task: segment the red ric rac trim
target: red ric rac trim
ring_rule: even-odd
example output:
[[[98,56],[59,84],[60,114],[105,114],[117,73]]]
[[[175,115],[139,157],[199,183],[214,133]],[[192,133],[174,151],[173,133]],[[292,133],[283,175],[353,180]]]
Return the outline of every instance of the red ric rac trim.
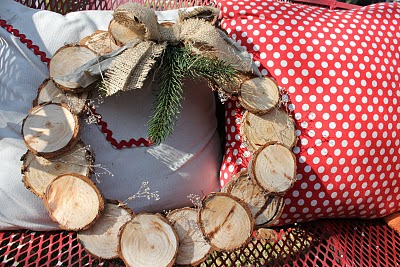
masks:
[[[27,45],[27,47],[33,51],[35,55],[39,56],[42,62],[46,63],[48,65],[50,62],[50,58],[47,58],[46,53],[40,50],[38,46],[33,44],[31,40],[26,38],[26,35],[20,33],[19,30],[13,28],[13,26],[8,24],[5,20],[0,19],[0,26],[15,36],[18,37],[21,42]]]
[[[143,146],[148,147],[152,145],[153,144],[148,137],[147,141],[145,138],[140,138],[136,140],[136,139],[132,138],[128,141],[124,140],[119,141],[119,142],[114,138],[113,137],[113,133],[112,131],[108,129],[108,124],[104,121],[102,120],[102,116],[96,112],[95,108],[92,105],[90,108],[92,114],[96,116],[96,123],[101,127],[101,131],[106,135],[106,140],[112,144],[115,148],[119,149],[126,148],[130,148],[134,146],[137,147]]]
[[[145,146],[147,147],[153,144],[151,142],[149,139],[141,138],[137,140],[133,138],[128,141],[124,140],[118,141],[113,138],[113,132],[108,129],[107,123],[102,120],[102,116],[96,112],[94,108],[90,108],[92,113],[98,117],[97,123],[100,127],[101,131],[106,135],[106,140],[111,143],[114,147],[118,149],[127,148]],[[33,51],[35,55],[40,56],[41,61],[49,65],[51,59],[47,57],[46,53],[40,50],[38,46],[33,44],[32,40],[26,38],[26,35],[20,33],[19,30],[15,29],[12,25],[8,24],[5,20],[0,19],[0,26],[15,36],[18,37],[21,42],[27,45],[27,47]]]

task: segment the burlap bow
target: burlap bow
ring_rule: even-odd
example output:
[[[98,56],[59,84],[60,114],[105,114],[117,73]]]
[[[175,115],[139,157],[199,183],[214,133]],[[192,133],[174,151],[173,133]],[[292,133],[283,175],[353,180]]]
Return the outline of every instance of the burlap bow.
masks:
[[[210,18],[214,22],[220,10],[212,7],[203,7],[195,9],[190,12],[179,12],[179,16],[177,22],[172,25],[159,24],[156,13],[150,9],[135,3],[129,3],[119,7],[115,10],[113,15],[116,22],[136,33],[140,41],[120,54],[114,58],[105,74],[105,78],[103,82],[104,88],[107,96],[112,95],[120,91],[125,91],[141,88],[148,74],[155,62],[155,59],[161,55],[168,44],[177,44],[190,45],[195,53],[199,53],[203,56],[208,57],[219,57],[239,71],[244,72],[252,72],[252,60],[249,54],[226,42],[229,38],[216,28],[208,21],[204,18]]]
[[[178,21],[172,25],[159,24],[156,13],[152,10],[138,4],[128,3],[117,8],[114,13],[114,20],[135,33],[138,37],[130,41],[117,50],[89,61],[71,74],[57,78],[57,80],[73,82],[79,84],[81,88],[87,88],[101,77],[103,78],[103,87],[107,97],[118,92],[141,88],[149,72],[152,68],[157,58],[161,56],[168,44],[177,44],[190,45],[192,51],[206,57],[219,57],[240,72],[253,72],[257,77],[261,75],[252,60],[252,56],[248,53],[245,48],[238,45],[223,32],[213,26],[212,22],[216,20],[219,10],[212,7],[198,7],[189,12],[179,11]],[[225,85],[226,88],[238,87],[238,84]]]

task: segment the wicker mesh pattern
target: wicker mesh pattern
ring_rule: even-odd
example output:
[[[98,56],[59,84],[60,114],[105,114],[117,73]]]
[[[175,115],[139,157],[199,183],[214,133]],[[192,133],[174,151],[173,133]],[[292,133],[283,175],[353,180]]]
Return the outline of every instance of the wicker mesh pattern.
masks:
[[[149,7],[153,8],[157,10],[167,10],[185,7],[210,5],[211,0],[180,0],[176,1],[166,0],[14,0],[31,8],[51,10],[61,14],[65,14],[69,12],[81,10],[113,10],[120,5],[129,2],[136,2]]]
[[[391,267],[400,266],[400,236],[380,220],[365,221],[361,220],[326,220],[283,229],[282,228],[280,240],[269,245],[263,240],[254,239],[250,244],[239,251],[231,253],[213,253],[201,266],[325,266],[329,267],[346,266],[370,266]],[[125,266],[121,260],[106,261],[96,259],[87,254],[76,238],[76,232],[50,232],[44,233],[23,231],[21,232],[0,232],[0,266]]]

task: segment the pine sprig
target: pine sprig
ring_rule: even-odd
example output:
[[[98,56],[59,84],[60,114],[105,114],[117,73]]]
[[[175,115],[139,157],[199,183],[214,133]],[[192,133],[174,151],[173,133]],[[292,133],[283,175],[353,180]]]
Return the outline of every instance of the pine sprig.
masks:
[[[168,46],[164,52],[162,59],[161,72],[161,77],[159,90],[156,96],[156,99],[153,117],[148,121],[148,135],[153,143],[159,144],[169,136],[172,132],[176,122],[179,113],[179,109],[181,106],[180,102],[183,96],[183,85],[185,58],[184,51],[180,48],[173,46]]]
[[[183,79],[188,76],[194,79],[202,77],[210,82],[212,89],[218,89],[227,84],[233,83],[237,75],[236,70],[231,66],[218,58],[209,58],[199,55],[194,55],[190,48],[169,45],[164,52],[162,57],[160,86],[157,94],[155,103],[154,114],[148,122],[148,135],[153,143],[159,144],[167,138],[173,131],[181,106],[181,101],[183,97]]]
[[[193,78],[202,77],[209,81],[215,88],[220,88],[226,85],[234,82],[237,77],[237,72],[232,66],[228,64],[223,60],[216,57],[214,58],[210,58],[199,55],[190,56],[189,64],[187,68],[187,75]]]

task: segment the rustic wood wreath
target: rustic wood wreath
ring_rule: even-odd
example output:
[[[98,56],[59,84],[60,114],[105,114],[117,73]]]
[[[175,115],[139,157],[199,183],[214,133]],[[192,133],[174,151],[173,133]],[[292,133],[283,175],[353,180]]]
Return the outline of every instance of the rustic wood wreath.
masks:
[[[233,251],[250,242],[255,227],[268,227],[279,217],[284,205],[282,197],[296,180],[296,168],[295,159],[291,149],[296,141],[294,122],[288,114],[280,108],[282,100],[278,86],[272,79],[252,73],[251,66],[235,54],[226,39],[221,39],[223,34],[211,25],[219,11],[213,8],[202,8],[196,11],[180,13],[179,23],[173,24],[157,24],[154,11],[135,4],[127,4],[116,9],[108,31],[98,31],[82,40],[79,44],[66,45],[56,52],[50,64],[50,78],[45,80],[39,88],[37,97],[22,126],[22,135],[28,151],[23,157],[22,173],[25,186],[43,200],[52,219],[63,229],[77,231],[79,240],[90,254],[103,259],[122,258],[127,266],[152,266],[195,265],[201,263],[213,251]],[[192,208],[187,207],[171,211],[167,215],[143,213],[136,214],[119,201],[105,200],[100,191],[91,180],[91,168],[94,157],[79,139],[80,128],[84,126],[79,119],[85,111],[94,114],[86,102],[90,90],[96,89],[96,82],[100,79],[106,96],[122,91],[140,88],[147,74],[160,55],[171,53],[170,45],[189,46],[197,61],[224,63],[220,67],[233,66],[236,73],[231,80],[211,75],[208,80],[213,88],[223,97],[237,98],[246,110],[241,134],[253,155],[248,169],[237,174],[221,191],[207,195]],[[105,79],[91,71],[100,66],[95,64],[101,61],[108,66],[100,72],[105,74]],[[201,40],[204,34],[216,37],[207,43]]]

